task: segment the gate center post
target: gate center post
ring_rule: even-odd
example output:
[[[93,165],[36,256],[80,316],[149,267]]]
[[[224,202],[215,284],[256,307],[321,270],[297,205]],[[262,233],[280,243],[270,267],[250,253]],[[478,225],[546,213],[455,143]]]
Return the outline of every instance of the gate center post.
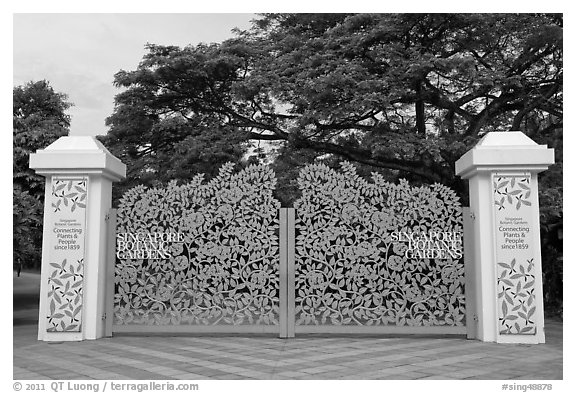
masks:
[[[279,317],[280,329],[280,338],[290,338],[294,337],[295,323],[295,266],[295,208],[280,208],[280,229],[279,238],[280,250],[279,277],[280,281],[279,288],[280,313]]]

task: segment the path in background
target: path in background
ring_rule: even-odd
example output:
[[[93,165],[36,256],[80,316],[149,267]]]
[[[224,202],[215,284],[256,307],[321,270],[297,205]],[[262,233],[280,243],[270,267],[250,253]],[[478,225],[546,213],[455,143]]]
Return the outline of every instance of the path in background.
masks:
[[[51,343],[37,341],[39,274],[25,272],[18,278],[14,272],[14,380],[49,379],[134,379],[155,380],[178,379],[190,380],[209,379],[436,379],[485,379],[546,380],[563,378],[562,322],[546,320],[546,344],[523,345],[483,343],[459,337],[420,336],[332,336],[308,335],[290,339],[281,339],[270,336],[206,335],[184,336],[118,336],[94,341]]]
[[[13,323],[14,327],[24,325],[37,324],[38,320],[39,297],[40,287],[40,272],[31,272],[23,271],[18,278],[16,272],[13,272]]]

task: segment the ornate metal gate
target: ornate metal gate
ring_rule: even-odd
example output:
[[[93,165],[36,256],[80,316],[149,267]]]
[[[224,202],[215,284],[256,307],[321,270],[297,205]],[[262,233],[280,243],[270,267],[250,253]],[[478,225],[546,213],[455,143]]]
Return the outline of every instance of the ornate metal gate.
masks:
[[[203,176],[196,176],[190,184],[178,185],[173,181],[165,188],[149,189],[139,186],[129,191],[122,197],[117,213],[117,222],[112,331],[182,332],[280,332],[279,223],[277,216],[280,204],[272,195],[276,180],[273,173],[264,166],[253,166],[233,175],[233,164],[228,164],[222,167],[218,176],[206,184],[202,184]]]
[[[310,332],[373,333],[465,333],[464,289],[462,247],[462,212],[455,193],[444,186],[412,187],[404,181],[397,185],[386,182],[376,174],[371,184],[359,177],[351,164],[343,163],[341,173],[322,165],[312,165],[303,169],[298,180],[302,195],[292,209],[284,209],[272,195],[276,182],[273,172],[264,166],[251,166],[234,175],[231,163],[222,167],[218,176],[204,185],[199,175],[189,184],[170,183],[166,188],[149,189],[139,186],[127,192],[121,199],[114,228],[116,248],[110,273],[114,283],[110,288],[107,324],[109,332],[245,332],[278,333],[282,338]]]
[[[388,183],[379,175],[373,173],[373,182],[369,183],[357,175],[354,166],[343,162],[341,173],[322,165],[310,165],[302,171],[298,180],[303,196],[296,202],[295,285],[295,332],[378,332],[401,333],[465,333],[464,272],[462,234],[462,209],[454,192],[443,185],[412,187],[405,180],[397,184]]]

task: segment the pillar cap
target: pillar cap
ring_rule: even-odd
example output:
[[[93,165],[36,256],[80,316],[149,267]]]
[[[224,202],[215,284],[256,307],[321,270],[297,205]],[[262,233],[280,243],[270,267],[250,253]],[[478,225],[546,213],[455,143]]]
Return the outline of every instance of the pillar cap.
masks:
[[[540,172],[546,170],[550,165],[554,164],[554,150],[549,148],[545,145],[539,145],[520,131],[511,131],[507,132],[491,132],[484,135],[476,145],[476,146],[463,155],[456,163],[456,175],[466,179],[480,172],[503,171],[509,170],[518,171]]]
[[[44,149],[38,150],[30,155],[29,167],[34,170],[39,174],[46,176],[56,174],[100,174],[108,178],[113,181],[119,181],[126,178],[126,165],[110,153],[102,143],[92,136],[63,136]]]

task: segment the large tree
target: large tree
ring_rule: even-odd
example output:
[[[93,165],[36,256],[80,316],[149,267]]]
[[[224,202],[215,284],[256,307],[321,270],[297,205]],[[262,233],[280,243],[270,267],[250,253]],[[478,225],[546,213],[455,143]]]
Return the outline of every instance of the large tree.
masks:
[[[185,47],[148,45],[148,52],[136,70],[116,73],[115,84],[126,89],[117,95],[115,112],[108,120],[111,129],[106,143],[131,166],[135,177],[151,174],[173,176],[231,159],[238,159],[248,149],[250,141],[279,141],[275,164],[297,152],[311,151],[311,156],[335,157],[350,160],[405,177],[425,181],[440,181],[452,186],[455,181],[453,163],[487,131],[519,129],[530,135],[553,133],[562,128],[562,15],[536,14],[266,14],[253,22],[253,27],[220,44],[203,44]],[[208,147],[217,145],[217,155]]]
[[[68,134],[70,123],[70,118],[65,111],[72,105],[67,100],[67,95],[54,91],[48,81],[42,80],[13,88],[13,241],[13,259],[21,258],[24,263],[29,266],[39,266],[41,255],[42,225],[44,189],[45,181],[43,177],[35,174],[33,170],[29,169],[29,155],[39,149],[43,149],[60,137]]]

